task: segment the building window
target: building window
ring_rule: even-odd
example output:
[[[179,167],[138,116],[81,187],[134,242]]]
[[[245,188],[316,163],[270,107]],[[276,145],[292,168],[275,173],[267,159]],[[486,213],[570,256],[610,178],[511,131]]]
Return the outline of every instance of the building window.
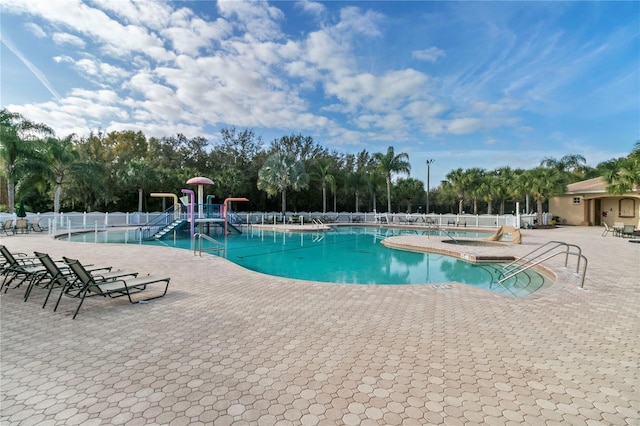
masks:
[[[618,216],[620,217],[631,218],[635,217],[635,213],[636,209],[635,204],[635,199],[629,198],[624,198],[619,200],[619,212]]]
[[[581,204],[581,198],[579,197],[573,197],[573,203],[574,205],[578,205]]]

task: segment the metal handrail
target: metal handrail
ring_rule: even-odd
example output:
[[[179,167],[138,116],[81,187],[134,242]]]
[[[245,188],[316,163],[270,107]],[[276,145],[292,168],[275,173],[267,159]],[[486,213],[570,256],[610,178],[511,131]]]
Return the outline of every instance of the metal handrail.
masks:
[[[499,280],[498,283],[503,284],[501,283],[531,268],[540,264],[545,261],[554,257],[560,254],[566,254],[562,252],[556,252],[546,257],[528,265],[527,266],[512,273]],[[567,252],[567,257],[569,254],[576,256],[580,259],[584,259],[584,265],[582,273],[581,280],[580,288],[584,288],[584,281],[586,276],[586,272],[588,261],[584,255],[577,253],[571,252]],[[579,261],[576,269],[576,273],[579,273]]]
[[[561,254],[565,254],[565,261],[564,266],[567,267],[569,254],[578,258],[576,268],[576,275],[580,270],[581,259],[585,260],[581,278],[581,283],[580,287],[583,288],[588,262],[587,258],[583,255],[580,247],[574,244],[570,244],[560,241],[550,241],[508,264],[503,267],[503,272],[508,274],[499,281],[499,284],[543,262]],[[523,259],[552,244],[556,244],[548,249],[523,263]],[[561,246],[567,247],[565,250],[556,252],[544,257],[542,257]],[[569,251],[572,247],[577,248],[577,252]]]
[[[202,254],[202,240],[204,239],[214,244],[214,248],[210,251],[216,250],[218,253],[225,250],[225,246],[224,244],[205,234],[199,233],[194,233],[194,242],[197,241],[194,245],[194,257],[198,253],[200,257]],[[209,251],[208,249],[204,251]]]
[[[574,244],[569,244],[565,242],[559,241],[550,241],[522,256],[516,259],[510,263],[504,266],[503,269],[505,272],[512,272],[520,267],[524,267],[527,263],[531,262],[557,248],[561,246],[566,246],[565,268],[568,263],[568,256],[570,253],[570,248],[574,247],[578,249],[578,253],[577,254],[581,255],[581,248]],[[547,246],[555,243],[555,246],[554,246],[530,259],[529,259],[524,263],[519,263],[524,259]],[[580,263],[580,257],[578,261],[577,269],[579,269]]]

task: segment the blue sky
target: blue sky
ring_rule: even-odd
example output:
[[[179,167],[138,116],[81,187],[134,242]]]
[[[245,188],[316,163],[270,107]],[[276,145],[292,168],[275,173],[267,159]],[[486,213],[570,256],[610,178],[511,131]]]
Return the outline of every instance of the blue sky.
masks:
[[[141,130],[148,136],[204,136],[215,142],[222,127],[250,128],[266,142],[291,133],[309,135],[322,145],[343,152],[385,152],[390,145],[410,156],[413,176],[426,182],[426,159],[436,160],[430,167],[432,188],[452,169],[478,167],[490,170],[505,166],[528,168],[538,165],[543,157],[582,154],[591,166],[608,159],[627,155],[640,137],[640,2],[423,2],[419,1],[325,2],[156,1],[1,0],[0,104],[8,109],[52,126],[61,138],[73,133],[84,136],[91,130]]]

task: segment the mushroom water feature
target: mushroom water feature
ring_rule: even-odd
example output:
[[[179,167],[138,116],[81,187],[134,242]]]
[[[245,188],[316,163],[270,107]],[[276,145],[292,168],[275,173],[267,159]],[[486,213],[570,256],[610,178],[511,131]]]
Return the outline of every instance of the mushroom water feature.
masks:
[[[195,177],[190,179],[185,183],[188,185],[197,185],[198,189],[197,193],[198,195],[198,218],[205,218],[204,209],[204,193],[203,193],[205,185],[212,185],[213,181],[208,178],[199,176],[201,177]]]

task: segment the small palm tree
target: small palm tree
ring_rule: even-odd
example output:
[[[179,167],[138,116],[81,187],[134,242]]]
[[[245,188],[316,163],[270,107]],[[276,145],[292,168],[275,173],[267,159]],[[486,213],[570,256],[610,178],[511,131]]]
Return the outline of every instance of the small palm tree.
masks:
[[[564,192],[566,188],[560,172],[554,168],[539,167],[526,171],[524,174],[523,186],[527,193],[532,195],[536,202],[536,209],[537,223],[542,225],[542,216],[543,202],[554,196],[558,195]]]
[[[410,173],[409,156],[405,153],[401,153],[396,155],[392,146],[389,146],[386,154],[380,153],[375,153],[373,157],[377,168],[385,177],[387,189],[387,212],[391,212],[391,183],[392,175],[396,173]]]
[[[258,189],[266,191],[269,197],[277,195],[277,193],[281,193],[282,207],[282,213],[285,214],[286,210],[286,193],[288,188],[297,191],[308,187],[309,179],[309,175],[305,172],[303,163],[295,160],[295,158],[284,153],[276,152],[267,158],[261,169],[259,170],[257,183]]]
[[[633,190],[635,188],[640,188],[640,141],[636,141],[634,149],[628,157],[609,162],[604,175],[604,178],[608,185],[607,190],[613,194],[620,195]]]
[[[458,168],[448,173],[445,177],[446,181],[443,181],[443,189],[456,193],[458,198],[458,214],[462,214],[463,208],[464,199],[466,194],[469,189],[469,175],[462,168]]]

